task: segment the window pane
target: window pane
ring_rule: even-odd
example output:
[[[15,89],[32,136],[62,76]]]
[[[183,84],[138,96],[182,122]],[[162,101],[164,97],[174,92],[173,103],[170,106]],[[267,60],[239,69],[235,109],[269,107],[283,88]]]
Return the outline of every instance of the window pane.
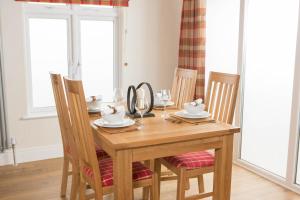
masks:
[[[86,96],[97,95],[101,94],[106,99],[110,99],[112,95],[114,86],[114,25],[113,21],[103,21],[81,20],[80,24],[81,26],[81,46],[82,68],[82,77]]]
[[[279,0],[250,0],[248,10],[246,36],[246,53],[245,84],[242,138],[242,159],[282,177],[286,177],[288,147],[288,143],[290,132],[290,121],[295,60],[296,39],[297,31],[298,7],[299,0],[287,0],[283,3]]]
[[[32,91],[32,95],[33,107],[45,107],[54,106],[54,101],[52,93],[52,89],[49,74],[50,71],[58,72],[67,75],[68,66],[67,47],[67,21],[64,19],[44,19],[30,18],[29,21],[29,28],[30,50],[31,59],[30,60],[31,65]]]

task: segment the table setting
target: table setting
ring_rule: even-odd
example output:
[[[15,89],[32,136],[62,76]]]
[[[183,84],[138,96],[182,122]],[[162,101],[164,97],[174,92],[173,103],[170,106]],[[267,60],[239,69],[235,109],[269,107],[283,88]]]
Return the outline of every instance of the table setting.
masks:
[[[184,109],[180,110],[174,108],[174,103],[171,96],[171,91],[167,89],[158,90],[154,95],[151,84],[142,82],[136,89],[133,85],[129,87],[127,93],[127,103],[125,100],[123,91],[119,88],[115,89],[114,93],[113,102],[107,103],[102,102],[102,95],[88,97],[86,100],[89,113],[96,118],[93,122],[93,124],[106,133],[115,134],[136,131],[144,129],[144,118],[155,117],[155,114],[160,116],[162,120],[176,124],[180,124],[184,123],[193,125],[197,125],[203,123],[212,123],[216,121],[210,118],[210,114],[205,109],[205,105],[202,99],[198,99],[194,101],[185,103],[184,105]],[[168,108],[172,107],[172,112],[169,113]],[[150,111],[154,110],[154,112]]]

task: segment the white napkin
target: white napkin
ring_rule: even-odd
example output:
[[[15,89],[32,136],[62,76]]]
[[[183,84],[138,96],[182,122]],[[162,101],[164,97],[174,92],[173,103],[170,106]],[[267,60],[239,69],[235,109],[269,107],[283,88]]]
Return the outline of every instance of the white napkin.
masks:
[[[201,105],[203,101],[203,99],[201,98],[198,99],[192,102],[190,102],[191,105],[196,106]]]
[[[113,114],[114,110],[111,108],[107,107],[101,111],[101,114],[104,115],[108,115]],[[120,113],[125,112],[125,107],[123,106],[116,106],[115,108],[117,111],[117,113]]]
[[[98,96],[94,96],[96,97],[96,101],[102,101],[103,99],[102,95],[96,95]],[[89,103],[93,101],[93,96],[88,97],[86,98],[86,102]]]

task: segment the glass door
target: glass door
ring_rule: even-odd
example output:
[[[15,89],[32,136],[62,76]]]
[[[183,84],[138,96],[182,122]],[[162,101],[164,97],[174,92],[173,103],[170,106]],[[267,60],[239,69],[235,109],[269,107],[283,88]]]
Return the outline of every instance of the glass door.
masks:
[[[288,0],[284,1],[276,0],[249,0],[246,8],[245,39],[244,80],[244,95],[243,108],[242,131],[241,159],[259,168],[281,177],[286,178],[291,118],[291,113],[293,93],[293,85],[295,66],[295,59],[297,35],[299,0]]]

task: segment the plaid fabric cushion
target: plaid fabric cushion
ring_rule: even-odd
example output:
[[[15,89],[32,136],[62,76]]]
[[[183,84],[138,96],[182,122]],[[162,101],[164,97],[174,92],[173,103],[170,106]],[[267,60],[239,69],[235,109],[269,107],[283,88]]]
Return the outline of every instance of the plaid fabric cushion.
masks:
[[[196,152],[188,153],[177,156],[173,156],[162,158],[166,161],[177,168],[184,167],[189,170],[192,169],[204,167],[214,166],[214,156],[208,152],[204,151],[200,151],[202,152]]]
[[[98,158],[103,158],[110,157],[99,145],[95,144],[96,153]]]
[[[103,186],[112,186],[113,184],[113,162],[111,158],[107,157],[106,158],[100,159],[99,160],[99,167],[101,175],[102,185]],[[139,162],[134,162],[133,165],[133,181],[136,181],[148,179],[152,177],[152,171]],[[83,169],[83,173],[92,178],[94,177],[93,172],[91,168],[89,167],[84,167]]]
[[[119,6],[128,7],[128,4],[129,0],[17,0],[15,1],[28,2],[34,2],[51,3],[58,3],[75,4],[87,4],[96,5],[113,6]]]

